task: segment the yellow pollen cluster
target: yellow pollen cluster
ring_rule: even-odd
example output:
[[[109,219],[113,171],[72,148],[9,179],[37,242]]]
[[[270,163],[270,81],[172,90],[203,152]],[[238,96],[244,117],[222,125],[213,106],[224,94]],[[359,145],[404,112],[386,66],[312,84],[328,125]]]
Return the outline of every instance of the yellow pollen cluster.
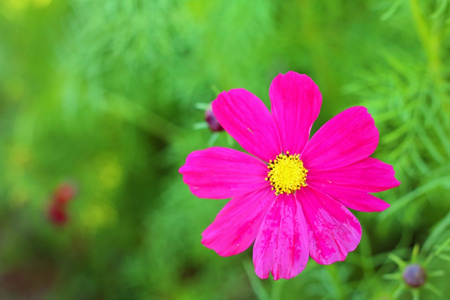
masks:
[[[270,170],[266,179],[271,182],[272,188],[276,195],[283,194],[289,194],[293,193],[303,187],[307,186],[306,181],[306,177],[308,170],[304,168],[303,163],[299,158],[299,154],[291,155],[287,151],[286,154],[279,154],[274,161],[270,160],[268,167]]]

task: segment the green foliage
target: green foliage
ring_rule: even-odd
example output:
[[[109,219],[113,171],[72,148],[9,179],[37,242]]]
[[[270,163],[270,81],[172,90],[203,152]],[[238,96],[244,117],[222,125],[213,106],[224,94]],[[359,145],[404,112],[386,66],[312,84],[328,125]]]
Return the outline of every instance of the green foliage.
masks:
[[[289,1],[113,0],[5,0],[0,3],[0,192],[0,298],[17,299],[268,299],[393,299],[395,291],[404,287],[400,277],[389,281],[385,277],[400,271],[391,257],[409,260],[415,244],[424,245],[418,256],[425,260],[429,271],[450,271],[448,248],[450,197],[450,120],[449,45],[450,7],[448,0],[344,1]],[[191,151],[208,147],[212,134],[206,129],[194,129],[194,125],[203,121],[203,113],[195,104],[212,102],[218,91],[241,87],[250,90],[268,104],[268,87],[274,76],[289,70],[309,74],[320,87],[324,101],[315,129],[344,108],[355,105],[367,105],[380,132],[379,147],[374,156],[394,165],[401,187],[379,194],[392,206],[381,214],[355,213],[363,227],[363,238],[357,250],[349,255],[346,261],[329,266],[318,266],[311,260],[303,273],[289,281],[260,281],[253,272],[250,250],[238,256],[223,258],[200,244],[201,234],[226,202],[197,199],[182,182],[177,170]],[[69,204],[69,218],[66,225],[57,227],[48,220],[48,211],[55,188],[66,179],[76,182],[79,194]],[[443,295],[450,293],[445,277],[430,277],[429,282]],[[434,292],[395,293],[401,300],[416,294],[422,299],[433,299]],[[221,133],[215,145],[230,146],[226,133]]]

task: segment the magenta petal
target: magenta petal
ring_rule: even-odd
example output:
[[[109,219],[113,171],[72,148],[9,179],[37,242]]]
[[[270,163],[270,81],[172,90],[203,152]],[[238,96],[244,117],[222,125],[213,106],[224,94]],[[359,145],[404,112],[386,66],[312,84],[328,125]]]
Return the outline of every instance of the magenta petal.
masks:
[[[247,249],[252,244],[256,237],[259,228],[266,213],[273,201],[275,201],[275,195],[268,186],[267,188],[233,198],[227,204],[219,213],[212,224],[202,233],[203,237],[202,244],[209,248],[215,250],[220,256],[228,256],[237,254]]]
[[[234,89],[227,92],[222,92],[212,104],[214,114],[219,122],[230,135],[247,151],[265,161],[273,160],[281,151],[281,149],[278,132],[274,121],[268,109],[261,100],[251,93],[243,89]]]
[[[214,147],[204,150],[195,151],[188,155],[186,162],[179,170],[183,177],[183,181],[189,186],[192,193],[197,196],[202,198],[221,199],[228,198],[260,189],[269,185],[265,178],[267,175],[267,166],[259,160],[245,153],[231,149],[219,147]]]
[[[316,169],[324,170],[336,168],[348,165],[359,161],[370,156],[377,147],[379,135],[373,119],[365,107],[352,107],[342,112],[334,117],[318,130],[306,146],[301,156],[307,170]]]
[[[355,250],[360,241],[362,232],[360,224],[356,217],[351,213],[341,204],[327,195],[320,192],[311,187],[305,187],[296,193],[296,197],[301,201],[309,231],[309,241],[310,255],[318,264],[331,264],[337,261],[344,261],[349,251]]]
[[[268,278],[270,272],[272,272],[275,281],[281,278],[287,279],[291,278],[299,274],[306,266],[309,256],[307,227],[301,205],[292,195],[280,195],[269,210],[265,217],[257,236],[256,239],[253,252],[253,258],[256,274],[263,279]]]
[[[380,192],[397,186],[401,183],[394,178],[395,172],[392,166],[374,158],[367,158],[356,163],[346,166],[334,169],[324,170],[311,170],[308,174],[308,182],[314,182],[316,186],[320,186],[320,188],[332,189],[333,187],[340,186],[368,192]]]
[[[338,201],[346,207],[352,209],[359,211],[368,212],[379,212],[384,210],[388,208],[390,204],[366,192],[352,189],[345,187],[340,186],[336,186],[332,188],[325,188],[317,186],[315,183],[311,183],[308,185],[328,195],[334,199]]]
[[[280,73],[272,82],[269,93],[271,101],[272,113],[274,119],[278,127],[282,146],[284,151],[289,151],[292,153],[301,153],[305,145],[309,139],[311,127],[319,114],[322,101],[322,97],[318,87],[308,76],[290,71],[284,75]]]
[[[309,171],[307,181],[309,185],[327,194],[340,202],[345,206],[355,210],[368,212],[377,211],[382,211],[390,206],[389,204],[378,198],[367,193],[372,192],[380,192],[397,186],[401,183],[394,178],[395,172],[391,166],[380,161],[374,158],[368,158],[351,165],[335,169],[327,170],[313,170]]]

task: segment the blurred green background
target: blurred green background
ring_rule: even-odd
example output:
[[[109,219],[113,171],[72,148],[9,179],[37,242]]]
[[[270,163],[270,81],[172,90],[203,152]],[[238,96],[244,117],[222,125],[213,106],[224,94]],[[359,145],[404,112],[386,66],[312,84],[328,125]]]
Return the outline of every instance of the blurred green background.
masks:
[[[450,154],[449,47],[450,7],[448,0],[345,1],[269,0],[248,1],[154,0],[0,0],[0,299],[411,299],[417,295],[422,299],[445,299],[450,292],[448,277],[450,270]],[[201,245],[201,233],[213,220],[226,201],[198,199],[190,193],[177,170],[190,152],[211,146],[212,133],[204,126],[204,111],[198,109],[199,104],[209,104],[219,91],[241,87],[253,92],[269,105],[268,88],[273,77],[290,70],[307,74],[320,86],[324,101],[314,130],[343,109],[356,105],[367,105],[380,131],[380,143],[374,156],[394,166],[402,186],[378,195],[393,205],[383,213],[355,213],[364,228],[361,244],[345,261],[328,266],[317,265],[311,260],[303,273],[288,281],[259,280],[253,272],[250,249],[240,255],[224,258]],[[402,265],[397,258],[409,262],[415,244],[421,247],[416,260],[427,267],[427,285],[416,289],[406,287],[401,278]],[[77,192],[61,209],[68,219],[56,219],[51,210],[64,184],[70,184]],[[213,144],[230,147],[227,133],[220,133]]]

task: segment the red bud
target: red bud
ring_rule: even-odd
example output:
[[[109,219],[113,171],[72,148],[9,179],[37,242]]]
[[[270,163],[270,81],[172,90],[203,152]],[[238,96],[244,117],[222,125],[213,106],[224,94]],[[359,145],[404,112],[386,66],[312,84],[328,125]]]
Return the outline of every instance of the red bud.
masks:
[[[216,132],[223,131],[224,129],[218,121],[213,112],[211,108],[208,108],[205,112],[205,120],[208,124],[209,128],[212,132]]]

